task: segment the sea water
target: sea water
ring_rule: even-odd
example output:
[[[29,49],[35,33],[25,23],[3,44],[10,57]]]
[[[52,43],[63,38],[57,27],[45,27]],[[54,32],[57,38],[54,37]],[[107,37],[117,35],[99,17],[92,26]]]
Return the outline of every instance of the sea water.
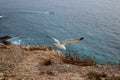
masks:
[[[14,35],[18,34],[20,36],[10,40],[12,43],[17,44],[41,45],[49,45],[54,47],[53,45],[54,41],[53,41],[46,36],[50,35],[60,40],[60,41],[72,38],[78,38],[82,36],[86,39],[79,42],[66,45],[67,49],[67,51],[71,51],[72,52],[76,51],[82,56],[87,55],[85,56],[95,57],[98,62],[103,63],[119,63],[120,61],[120,1],[118,0],[0,0],[0,16],[2,16],[0,19],[0,36],[9,35]]]

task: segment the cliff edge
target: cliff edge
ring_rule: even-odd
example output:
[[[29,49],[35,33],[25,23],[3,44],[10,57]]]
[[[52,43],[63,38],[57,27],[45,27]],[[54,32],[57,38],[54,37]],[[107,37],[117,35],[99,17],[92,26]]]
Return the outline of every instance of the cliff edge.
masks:
[[[6,45],[0,44],[0,80],[120,80],[120,66],[118,65],[98,65],[98,64],[91,66],[82,66],[71,64],[65,63],[63,59],[64,59],[64,57],[60,52],[53,50],[51,46],[37,46],[19,45]]]

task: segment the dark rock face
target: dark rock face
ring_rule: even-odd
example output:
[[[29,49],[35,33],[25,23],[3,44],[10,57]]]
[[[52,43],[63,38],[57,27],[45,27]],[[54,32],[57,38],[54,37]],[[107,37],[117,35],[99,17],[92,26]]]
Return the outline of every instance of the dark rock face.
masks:
[[[1,37],[0,38],[0,43],[3,43],[5,45],[10,45],[12,43],[10,41],[6,41],[12,38],[11,36],[3,36]]]
[[[13,38],[10,36],[2,36],[4,37],[0,37],[0,40],[7,40]]]

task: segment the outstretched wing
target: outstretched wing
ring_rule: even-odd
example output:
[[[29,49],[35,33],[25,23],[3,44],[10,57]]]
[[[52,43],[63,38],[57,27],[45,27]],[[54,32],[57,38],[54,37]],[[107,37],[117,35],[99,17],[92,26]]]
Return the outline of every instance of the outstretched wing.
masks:
[[[62,41],[61,43],[65,45],[69,43],[77,42],[83,40],[85,38],[83,37],[79,38],[75,38],[67,40]]]
[[[55,38],[54,38],[51,36],[48,35],[46,36],[53,40],[57,43],[61,44],[60,43],[59,40]]]

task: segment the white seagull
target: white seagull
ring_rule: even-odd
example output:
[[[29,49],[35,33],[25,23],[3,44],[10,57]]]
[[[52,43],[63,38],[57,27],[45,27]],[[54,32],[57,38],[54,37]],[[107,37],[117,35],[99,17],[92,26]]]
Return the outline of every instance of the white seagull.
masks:
[[[76,38],[65,40],[61,42],[57,39],[51,36],[47,35],[50,39],[54,40],[56,43],[54,43],[55,46],[60,49],[66,50],[66,49],[65,45],[69,43],[77,42],[80,41],[84,39],[84,37]]]

